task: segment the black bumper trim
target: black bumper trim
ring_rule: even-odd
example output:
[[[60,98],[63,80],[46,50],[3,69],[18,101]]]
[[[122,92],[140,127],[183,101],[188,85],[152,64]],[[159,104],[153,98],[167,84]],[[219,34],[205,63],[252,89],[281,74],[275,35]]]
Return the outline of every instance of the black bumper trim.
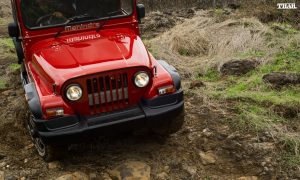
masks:
[[[50,143],[61,140],[69,136],[75,136],[79,135],[80,137],[90,133],[94,133],[106,135],[112,133],[120,132],[125,131],[154,126],[155,123],[159,123],[162,121],[169,121],[171,117],[175,116],[183,111],[184,106],[183,93],[184,91],[180,90],[175,93],[170,95],[158,97],[151,100],[143,100],[138,106],[120,111],[111,113],[103,114],[99,116],[88,116],[90,117],[75,116],[59,117],[54,119],[48,120],[39,120],[35,119],[34,122],[39,136],[44,139],[45,142]]]

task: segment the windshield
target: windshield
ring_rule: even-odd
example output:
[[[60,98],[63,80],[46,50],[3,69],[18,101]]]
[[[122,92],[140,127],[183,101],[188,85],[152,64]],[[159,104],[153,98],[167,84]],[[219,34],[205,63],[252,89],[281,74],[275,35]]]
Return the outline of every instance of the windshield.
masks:
[[[21,0],[21,5],[22,17],[25,25],[29,28],[34,28],[49,27],[61,25],[68,22],[71,18],[80,16],[84,17],[81,22],[87,20],[94,20],[108,17],[123,16],[127,16],[132,14],[133,8],[132,0]]]

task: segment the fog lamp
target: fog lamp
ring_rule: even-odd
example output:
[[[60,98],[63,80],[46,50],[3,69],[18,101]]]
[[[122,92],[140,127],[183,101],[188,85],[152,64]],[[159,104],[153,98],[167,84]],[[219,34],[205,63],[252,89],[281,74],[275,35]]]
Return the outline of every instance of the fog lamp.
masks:
[[[176,92],[176,87],[175,89],[174,85],[168,85],[170,86],[166,86],[159,88],[158,89],[158,94],[161,95],[170,94]]]

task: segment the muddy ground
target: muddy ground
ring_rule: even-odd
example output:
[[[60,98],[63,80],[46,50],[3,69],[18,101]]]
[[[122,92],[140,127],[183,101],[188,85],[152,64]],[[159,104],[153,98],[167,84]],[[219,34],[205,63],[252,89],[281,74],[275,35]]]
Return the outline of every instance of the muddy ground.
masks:
[[[0,49],[0,76],[7,79],[6,87],[1,90],[0,102],[1,106],[0,113],[0,180],[3,172],[6,180],[21,179],[54,179],[62,175],[77,172],[85,173],[81,178],[100,179],[115,179],[110,170],[125,162],[132,161],[138,161],[151,167],[151,179],[254,179],[295,179],[300,178],[300,174],[286,172],[281,169],[276,154],[277,150],[271,135],[267,132],[263,134],[247,134],[231,127],[227,122],[231,110],[222,108],[229,106],[229,101],[217,106],[209,104],[201,95],[186,91],[185,99],[186,103],[186,122],[181,131],[166,139],[148,135],[142,135],[124,134],[113,137],[107,137],[95,138],[83,144],[72,145],[66,158],[60,162],[46,163],[39,158],[24,127],[23,123],[26,117],[26,106],[24,102],[24,95],[20,85],[18,72],[11,70],[10,63],[16,63],[13,49],[3,45]],[[191,16],[193,10],[188,10],[185,16],[179,17],[167,12],[154,14],[152,18],[157,18],[159,24],[145,24],[143,30],[145,38],[151,38]],[[0,15],[2,19],[10,17],[8,2],[1,4]],[[5,27],[1,27],[1,37],[6,36]],[[184,79],[184,88],[187,89],[188,79]]]

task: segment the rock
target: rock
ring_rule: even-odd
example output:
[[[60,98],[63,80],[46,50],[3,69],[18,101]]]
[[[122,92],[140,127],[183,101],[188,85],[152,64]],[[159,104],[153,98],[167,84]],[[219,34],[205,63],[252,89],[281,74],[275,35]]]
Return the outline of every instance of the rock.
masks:
[[[187,171],[192,177],[196,175],[197,171],[197,167],[193,166],[183,165],[183,169]]]
[[[203,136],[208,138],[213,136],[214,135],[212,131],[208,128],[205,128],[202,132],[202,134]]]
[[[224,75],[242,75],[246,74],[252,70],[254,70],[260,63],[259,61],[255,60],[233,60],[223,64],[223,65],[220,70],[220,72]]]
[[[164,170],[168,173],[170,172],[170,167],[168,166],[164,166]]]
[[[205,87],[205,85],[202,81],[198,80],[195,80],[191,82],[190,85],[189,89],[193,89],[203,87]]]
[[[1,162],[0,164],[0,168],[5,167],[6,166],[6,162]]]
[[[254,176],[244,176],[246,177],[241,177],[236,180],[258,180],[258,177]]]
[[[26,177],[21,177],[20,180],[26,180]]]
[[[48,163],[48,169],[57,169],[61,167],[60,162],[56,161]]]
[[[68,174],[64,175],[57,178],[56,180],[89,180],[89,176],[84,173],[80,172],[74,172],[76,173]]]
[[[298,73],[289,73],[273,72],[274,73],[267,74],[263,76],[263,77],[264,82],[271,84],[276,87],[280,87],[286,85],[293,85],[300,84],[300,74]]]
[[[136,161],[130,161],[120,165],[113,170],[109,171],[109,173],[112,179],[125,180],[139,179],[142,180],[150,180],[151,167],[148,165],[142,162]]]
[[[4,172],[2,171],[0,171],[0,180],[4,180]]]
[[[166,172],[162,172],[158,174],[157,173],[157,178],[160,180],[167,180],[169,176]]]
[[[215,164],[216,162],[216,158],[215,154],[211,151],[205,152],[201,151],[199,154],[202,162],[204,164],[202,165],[206,165]]]
[[[24,163],[26,164],[29,160],[26,158],[25,160],[24,158]]]

